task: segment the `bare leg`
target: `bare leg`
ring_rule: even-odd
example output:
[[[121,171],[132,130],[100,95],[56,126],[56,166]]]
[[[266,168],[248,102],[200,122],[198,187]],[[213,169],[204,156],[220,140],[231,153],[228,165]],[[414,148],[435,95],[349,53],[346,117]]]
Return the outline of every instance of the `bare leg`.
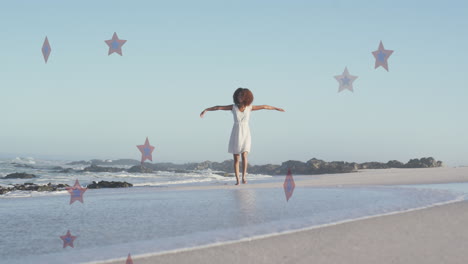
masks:
[[[242,181],[244,184],[247,183],[246,177],[247,173],[248,160],[247,159],[248,152],[243,152],[242,155]]]
[[[236,185],[239,185],[239,156],[241,155],[237,154],[233,154],[234,160],[234,168],[236,179]]]

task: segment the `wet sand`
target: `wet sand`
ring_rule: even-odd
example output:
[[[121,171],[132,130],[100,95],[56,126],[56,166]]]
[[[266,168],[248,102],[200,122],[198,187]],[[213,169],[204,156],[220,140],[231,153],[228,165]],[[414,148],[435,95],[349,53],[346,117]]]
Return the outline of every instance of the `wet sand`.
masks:
[[[133,256],[134,263],[281,263],[358,263],[362,264],[389,263],[468,263],[468,201],[463,201],[414,211],[374,217],[317,228],[244,241],[202,247],[194,249],[144,256]],[[468,182],[468,168],[457,168],[407,169],[368,170],[350,174],[318,175],[305,177],[299,176],[296,186],[331,186],[409,184]],[[271,187],[272,183],[243,185],[240,188],[262,188]],[[239,188],[235,186],[219,186],[217,187],[189,187],[194,188]],[[122,259],[100,263],[125,263],[125,259]]]

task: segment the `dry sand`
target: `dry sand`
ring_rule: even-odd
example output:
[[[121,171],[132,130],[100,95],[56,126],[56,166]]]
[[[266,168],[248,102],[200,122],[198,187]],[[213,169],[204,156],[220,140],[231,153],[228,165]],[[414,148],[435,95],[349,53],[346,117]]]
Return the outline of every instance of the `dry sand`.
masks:
[[[321,263],[357,263],[361,264],[412,263],[468,263],[468,201],[464,201],[408,212],[376,217],[307,230],[257,239],[176,252],[143,257],[133,256],[134,264],[155,263]],[[468,182],[468,168],[401,169],[379,170],[368,170],[350,174],[318,175],[309,178],[299,177],[301,181],[296,184],[311,186],[412,184],[462,182]],[[271,187],[270,184],[251,184],[239,188],[252,187]],[[124,259],[106,263],[126,263]],[[224,186],[220,188],[238,188],[233,186]]]

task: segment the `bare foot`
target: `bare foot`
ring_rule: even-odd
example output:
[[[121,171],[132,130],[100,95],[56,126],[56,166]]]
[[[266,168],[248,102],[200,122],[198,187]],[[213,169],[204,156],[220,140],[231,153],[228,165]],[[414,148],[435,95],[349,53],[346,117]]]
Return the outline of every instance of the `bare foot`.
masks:
[[[239,185],[239,181],[236,181],[238,182],[234,185]]]
[[[246,179],[242,179],[242,183],[245,184],[247,183],[247,180]]]

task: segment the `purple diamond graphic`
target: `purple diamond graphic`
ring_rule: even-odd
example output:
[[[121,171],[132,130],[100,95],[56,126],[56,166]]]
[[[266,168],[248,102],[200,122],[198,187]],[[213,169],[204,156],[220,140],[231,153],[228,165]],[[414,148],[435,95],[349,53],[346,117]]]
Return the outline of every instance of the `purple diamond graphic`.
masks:
[[[284,182],[283,186],[287,201],[292,197],[295,187],[295,183],[291,173],[291,171],[292,170],[288,169],[288,172]]]
[[[42,50],[43,58],[44,56],[45,63],[47,63],[49,56],[51,52],[51,48],[47,37],[47,35],[45,39],[41,50]]]

